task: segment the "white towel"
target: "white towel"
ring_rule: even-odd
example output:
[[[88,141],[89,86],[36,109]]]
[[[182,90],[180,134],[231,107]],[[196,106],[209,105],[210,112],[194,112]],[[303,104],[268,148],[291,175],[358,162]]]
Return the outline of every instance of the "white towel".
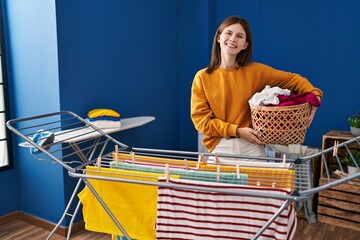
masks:
[[[90,121],[86,119],[86,121],[101,129],[116,128],[121,128],[121,121],[102,120]]]
[[[291,91],[287,89],[282,89],[278,87],[270,87],[268,84],[261,92],[255,93],[249,101],[250,104],[258,106],[261,105],[275,105],[279,104],[278,94],[279,95],[290,95],[291,93]]]

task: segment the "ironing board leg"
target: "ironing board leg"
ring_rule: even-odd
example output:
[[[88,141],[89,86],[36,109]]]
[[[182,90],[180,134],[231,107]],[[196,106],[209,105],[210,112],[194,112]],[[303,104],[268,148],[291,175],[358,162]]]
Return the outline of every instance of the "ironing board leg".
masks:
[[[71,205],[72,204],[77,193],[81,183],[81,179],[79,179],[77,184],[75,188],[64,212],[61,218],[46,239],[47,240],[51,239],[52,236],[64,220],[66,216],[70,216],[72,217],[71,221],[71,225],[80,206],[80,201],[79,201],[75,210],[74,214],[69,214],[68,212]],[[71,233],[71,227],[73,226],[69,226],[68,232],[68,236],[70,231]]]

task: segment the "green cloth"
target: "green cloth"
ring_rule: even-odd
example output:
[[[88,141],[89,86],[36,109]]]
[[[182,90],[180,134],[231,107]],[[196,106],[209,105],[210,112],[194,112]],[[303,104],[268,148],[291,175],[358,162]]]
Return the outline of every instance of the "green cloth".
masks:
[[[218,182],[217,177],[217,172],[207,172],[194,170],[190,170],[174,168],[169,167],[170,174],[179,175],[181,179],[200,181],[212,182],[227,183],[243,185],[247,185],[248,175],[246,174],[239,174],[239,179],[237,174],[231,173],[220,173],[219,180]],[[146,172],[151,173],[156,173],[165,174],[165,167],[154,166],[142,165],[136,163],[128,163],[111,161],[110,163],[110,167],[116,169],[130,170]]]

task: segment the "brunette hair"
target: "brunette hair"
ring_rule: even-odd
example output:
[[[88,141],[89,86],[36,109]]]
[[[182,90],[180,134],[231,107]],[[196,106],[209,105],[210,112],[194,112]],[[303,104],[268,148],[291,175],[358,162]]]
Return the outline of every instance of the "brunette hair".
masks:
[[[246,19],[236,16],[232,16],[223,20],[223,21],[219,26],[215,34],[213,41],[212,50],[212,54],[210,63],[206,70],[206,72],[210,74],[216,69],[220,66],[221,60],[221,52],[220,45],[217,40],[219,34],[221,34],[224,29],[229,26],[235,24],[239,23],[244,29],[246,36],[246,40],[248,44],[247,48],[240,52],[236,57],[236,61],[239,66],[244,66],[251,62],[252,62],[252,36],[250,27]]]

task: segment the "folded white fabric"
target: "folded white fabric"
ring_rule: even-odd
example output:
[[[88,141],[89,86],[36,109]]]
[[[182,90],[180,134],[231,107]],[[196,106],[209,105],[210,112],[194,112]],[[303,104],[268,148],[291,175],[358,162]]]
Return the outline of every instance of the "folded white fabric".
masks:
[[[88,121],[90,120],[86,119],[88,122],[101,129],[112,128],[120,128],[121,126],[121,121],[104,120]]]
[[[278,87],[270,87],[269,85],[265,85],[267,86],[260,92],[254,94],[249,101],[250,104],[258,106],[261,105],[275,105],[279,104],[278,94],[279,95],[290,95],[291,93],[291,91],[287,89],[282,89]]]

